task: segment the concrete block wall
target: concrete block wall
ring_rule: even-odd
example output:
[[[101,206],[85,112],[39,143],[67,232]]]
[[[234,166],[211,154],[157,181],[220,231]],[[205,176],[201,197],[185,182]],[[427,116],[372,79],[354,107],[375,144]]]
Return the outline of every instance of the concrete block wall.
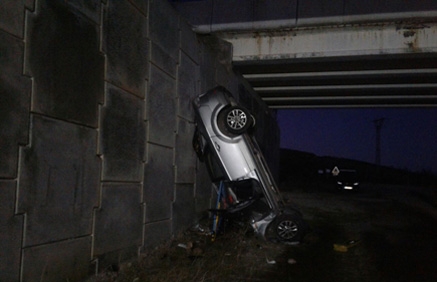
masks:
[[[23,1],[5,0],[0,3],[0,275],[0,281],[80,281],[89,275],[106,267],[137,256],[143,251],[156,245],[196,222],[211,205],[211,184],[204,165],[198,163],[191,144],[194,127],[191,98],[220,83],[236,94],[248,107],[255,111],[259,121],[272,119],[266,107],[231,69],[231,46],[213,37],[196,35],[182,17],[165,0],[27,0]],[[268,126],[257,133],[261,137],[270,129],[271,141],[261,142],[264,146],[278,147],[279,140],[277,127]]]

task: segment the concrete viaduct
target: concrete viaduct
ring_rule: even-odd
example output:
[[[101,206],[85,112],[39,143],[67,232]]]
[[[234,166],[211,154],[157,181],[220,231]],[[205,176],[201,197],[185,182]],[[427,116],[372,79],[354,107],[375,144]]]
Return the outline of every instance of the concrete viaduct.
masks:
[[[197,32],[214,34],[233,45],[233,67],[244,76],[255,90],[271,108],[346,107],[437,106],[436,86],[437,70],[437,3],[433,1],[355,1],[343,0],[325,1],[321,0],[265,1],[254,0],[242,1],[173,1],[175,6],[192,24]]]
[[[271,109],[279,107],[394,106],[435,106],[437,2],[431,0],[365,1],[279,0],[275,1],[249,0],[234,1],[220,0],[175,1],[171,0],[3,0],[0,4],[0,281],[79,281],[107,267],[138,256],[195,223],[205,214],[215,196],[204,165],[198,162],[191,147],[194,125],[191,98],[219,84],[225,86],[256,115],[258,128],[256,136],[274,171],[278,160],[279,132]]]

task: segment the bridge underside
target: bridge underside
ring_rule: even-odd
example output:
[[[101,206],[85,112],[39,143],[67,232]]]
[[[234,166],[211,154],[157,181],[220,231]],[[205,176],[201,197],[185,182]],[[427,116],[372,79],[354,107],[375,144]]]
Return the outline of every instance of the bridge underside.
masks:
[[[278,31],[260,32],[223,32],[216,35],[233,44],[233,63],[235,70],[241,73],[271,108],[359,107],[437,107],[437,23],[429,23],[401,24],[396,23],[298,28]]]

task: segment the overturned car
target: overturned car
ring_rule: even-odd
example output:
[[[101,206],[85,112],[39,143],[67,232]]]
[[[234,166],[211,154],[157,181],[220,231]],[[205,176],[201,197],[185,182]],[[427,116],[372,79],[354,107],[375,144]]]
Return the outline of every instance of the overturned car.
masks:
[[[288,242],[295,242],[300,240],[304,233],[304,222],[299,211],[290,207],[286,207],[258,145],[251,133],[255,126],[255,119],[248,110],[238,104],[229,91],[223,87],[218,86],[195,98],[193,104],[195,111],[196,130],[193,139],[193,146],[200,160],[205,163],[213,183],[218,184],[226,189],[219,196],[227,199],[219,208],[226,211],[229,216],[249,222],[256,234],[268,239],[273,239]]]

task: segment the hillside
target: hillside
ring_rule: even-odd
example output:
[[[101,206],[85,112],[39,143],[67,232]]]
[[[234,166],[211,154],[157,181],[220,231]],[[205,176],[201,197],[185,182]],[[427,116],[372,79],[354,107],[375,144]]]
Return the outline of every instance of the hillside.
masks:
[[[281,149],[280,158],[280,166],[279,177],[280,183],[284,182],[305,183],[328,183],[333,181],[332,171],[336,166],[339,170],[348,169],[352,169],[356,170],[361,182],[388,184],[396,184],[422,186],[428,186],[437,185],[437,176],[425,171],[421,172],[414,172],[403,169],[376,165],[371,163],[349,159],[326,156],[318,156],[311,153],[287,149]]]

